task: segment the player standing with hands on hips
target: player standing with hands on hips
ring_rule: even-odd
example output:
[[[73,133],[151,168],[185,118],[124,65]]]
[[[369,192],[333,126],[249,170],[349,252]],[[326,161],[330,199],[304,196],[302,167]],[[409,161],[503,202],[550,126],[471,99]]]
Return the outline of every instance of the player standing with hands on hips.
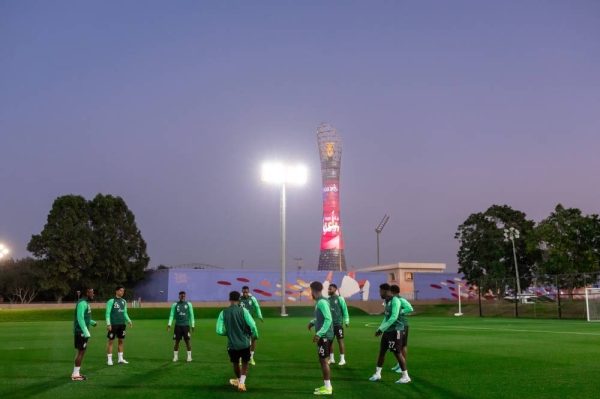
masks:
[[[195,322],[192,304],[186,300],[186,293],[182,290],[179,294],[179,301],[172,304],[167,330],[170,330],[173,319],[175,319],[175,325],[173,339],[176,341],[174,347],[174,355],[173,362],[178,362],[178,350],[181,339],[184,339],[187,349],[187,361],[190,362],[192,361],[191,345],[190,341],[191,337],[190,330],[191,325],[191,333],[195,332]]]
[[[117,338],[118,342],[118,363],[128,364],[128,363],[123,357],[123,349],[127,322],[132,329],[132,322],[127,313],[127,303],[123,296],[125,291],[124,286],[118,285],[115,290],[115,298],[110,299],[107,303],[106,310],[107,336],[108,340],[107,349],[107,364],[112,367],[113,363],[112,356],[114,339]]]

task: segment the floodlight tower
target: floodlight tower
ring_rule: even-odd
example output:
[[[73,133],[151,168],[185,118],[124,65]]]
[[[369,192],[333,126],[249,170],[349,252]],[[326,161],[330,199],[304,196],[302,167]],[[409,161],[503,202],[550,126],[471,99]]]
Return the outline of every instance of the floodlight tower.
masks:
[[[305,167],[298,165],[295,166],[278,163],[263,164],[262,171],[262,179],[264,182],[277,184],[281,185],[280,209],[281,231],[281,316],[287,316],[285,305],[286,289],[286,184],[302,184],[306,183],[307,177],[307,171]]]
[[[514,240],[520,238],[520,231],[510,226],[510,229],[504,229],[504,233],[505,241],[511,240],[512,244],[513,252],[515,266],[516,280],[516,287],[515,300],[518,301],[518,297],[521,293],[520,283],[516,252]]]
[[[379,236],[383,230],[388,221],[390,217],[386,214],[385,214],[382,220],[378,226],[375,230],[377,235],[377,265],[381,264],[380,263],[380,256],[379,248],[380,250],[379,243]]]
[[[317,133],[317,138],[322,171],[323,224],[318,270],[346,271],[346,262],[341,231],[341,224],[339,194],[340,169],[342,152],[341,140],[334,127],[329,124],[323,123],[318,126]]]

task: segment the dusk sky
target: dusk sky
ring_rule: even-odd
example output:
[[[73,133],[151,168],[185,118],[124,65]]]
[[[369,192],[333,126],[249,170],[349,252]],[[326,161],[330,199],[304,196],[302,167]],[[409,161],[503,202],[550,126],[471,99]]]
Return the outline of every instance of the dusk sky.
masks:
[[[310,171],[307,185],[287,188],[287,265],[293,271],[298,256],[306,270],[317,269],[322,222],[321,178],[316,132],[319,123],[331,123],[341,136],[343,150],[340,189],[342,233],[349,270],[376,264],[376,227],[386,212],[391,217],[381,236],[381,262],[442,262],[457,271],[455,229],[472,213],[485,211],[492,204],[508,204],[539,223],[559,203],[587,213],[600,213],[600,2],[596,0],[560,1],[155,1],[100,2],[0,0],[0,241],[10,248],[15,259],[30,255],[25,248],[32,234],[40,234],[55,198],[72,193],[91,199],[98,193],[119,195],[127,202],[148,245],[151,267],[197,262],[235,269],[278,270],[280,252],[279,187],[260,182],[261,163],[274,160],[304,163]]]

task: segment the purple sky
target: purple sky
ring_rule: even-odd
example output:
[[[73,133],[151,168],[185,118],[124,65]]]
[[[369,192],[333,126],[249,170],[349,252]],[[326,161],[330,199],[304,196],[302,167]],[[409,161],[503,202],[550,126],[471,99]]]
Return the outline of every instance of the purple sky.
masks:
[[[392,216],[381,236],[381,261],[447,262],[449,271],[457,270],[455,230],[471,213],[483,211],[493,203],[510,205],[537,221],[547,216],[559,202],[587,213],[600,213],[599,157],[600,145],[600,4],[597,0],[563,1],[255,1],[101,2],[8,0],[0,3],[0,236],[16,258],[29,255],[25,248],[31,236],[41,231],[55,197],[76,193],[90,199],[99,192],[122,196],[135,214],[154,266],[198,262],[233,268],[279,269],[279,188],[260,182],[260,165],[266,160],[299,161],[309,166],[309,184],[288,190],[287,265],[294,267],[293,257],[303,257],[305,270],[317,268],[321,227],[321,186],[316,130],[321,121],[334,124],[342,138],[341,215],[348,268],[376,264],[376,227],[385,213]]]

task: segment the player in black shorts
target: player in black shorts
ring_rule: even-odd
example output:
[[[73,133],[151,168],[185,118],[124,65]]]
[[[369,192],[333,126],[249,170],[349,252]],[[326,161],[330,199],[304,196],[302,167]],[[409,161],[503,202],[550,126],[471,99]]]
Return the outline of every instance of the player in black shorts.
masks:
[[[123,297],[125,291],[124,286],[118,285],[115,290],[115,298],[111,298],[107,303],[106,310],[107,336],[108,340],[107,347],[107,364],[111,367],[113,364],[112,353],[114,340],[117,339],[118,343],[118,363],[128,364],[128,362],[124,359],[123,354],[124,341],[126,333],[126,324],[127,322],[132,329],[132,322],[127,313],[127,302]]]
[[[185,341],[187,349],[187,361],[191,363],[192,359],[190,337],[190,326],[192,334],[195,330],[195,321],[192,303],[186,300],[186,293],[182,290],[179,294],[179,301],[174,303],[171,308],[167,330],[170,330],[173,320],[175,320],[175,325],[173,337],[175,341],[173,362],[178,362],[178,351],[180,342],[182,339]]]
[[[381,298],[385,300],[385,314],[384,321],[376,331],[375,336],[382,336],[375,374],[368,381],[376,381],[381,379],[381,372],[387,350],[393,353],[401,367],[403,376],[395,383],[407,383],[411,381],[406,370],[406,364],[401,352],[404,327],[399,317],[400,311],[400,300],[391,293],[391,288],[389,284],[385,283],[380,285],[379,289]]]
[[[73,381],[87,380],[86,376],[79,373],[83,358],[86,352],[88,341],[91,335],[89,331],[89,326],[97,326],[97,323],[91,319],[91,307],[89,303],[94,297],[94,292],[93,288],[86,288],[84,297],[78,301],[76,306],[73,333],[74,331],[74,345],[78,352],[76,356],[74,370],[71,377]]]

